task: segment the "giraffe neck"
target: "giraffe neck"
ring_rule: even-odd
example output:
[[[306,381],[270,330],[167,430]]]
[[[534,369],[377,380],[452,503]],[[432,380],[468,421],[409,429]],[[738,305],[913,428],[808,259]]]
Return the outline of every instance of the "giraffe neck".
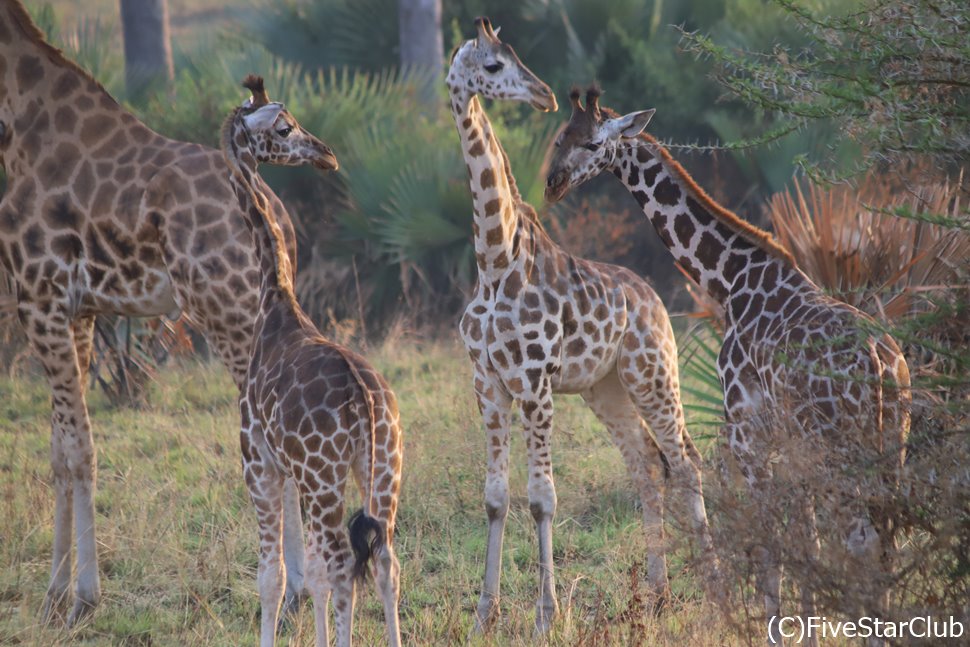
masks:
[[[624,183],[678,263],[700,287],[719,303],[725,305],[735,285],[740,284],[739,277],[767,265],[776,265],[787,274],[794,272],[794,263],[790,255],[774,241],[768,233],[749,224],[717,204],[701,189],[659,143],[648,136],[642,135],[620,147],[610,170]]]
[[[517,226],[517,205],[521,200],[508,166],[507,158],[477,97],[466,92],[462,81],[449,74],[453,114],[459,135],[468,173],[474,208],[473,230],[476,256],[479,273],[486,283],[501,278],[514,259],[516,251],[514,243]]]
[[[43,34],[32,21],[28,13],[19,0],[4,0],[0,5],[0,93],[0,105],[15,117],[20,117],[31,111],[37,111],[43,104],[76,102],[75,93],[80,91],[89,96],[77,108],[84,113],[90,110],[125,112],[120,106],[90,74],[46,41]],[[31,124],[35,129],[39,124]]]
[[[257,161],[251,150],[248,136],[243,125],[241,111],[237,110],[227,119],[222,132],[222,150],[230,171],[230,180],[240,204],[242,214],[252,234],[260,264],[261,282],[261,301],[265,308],[267,300],[283,300],[289,303],[295,310],[299,310],[291,278],[292,274],[289,257],[287,253],[282,231],[271,211],[268,198],[260,189],[257,180]]]
[[[123,137],[128,140],[132,128],[139,130],[138,136],[146,138],[154,134],[119,105],[92,76],[48,43],[19,0],[3,0],[0,4],[0,117],[6,134],[0,140],[0,154],[5,146],[18,153],[6,156],[7,173],[17,175],[26,172],[47,158],[56,141],[65,140],[96,152],[104,150],[107,156],[117,151],[121,128],[127,131]]]

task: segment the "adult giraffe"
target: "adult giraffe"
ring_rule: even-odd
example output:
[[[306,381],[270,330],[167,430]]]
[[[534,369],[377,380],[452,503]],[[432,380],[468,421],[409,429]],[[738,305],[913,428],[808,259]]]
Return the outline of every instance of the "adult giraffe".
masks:
[[[73,548],[77,550],[76,598],[66,621],[71,626],[97,606],[101,593],[96,552],[94,498],[96,471],[95,452],[84,394],[96,314],[143,316],[184,313],[201,328],[241,389],[246,375],[259,290],[259,271],[251,238],[228,181],[224,160],[218,151],[199,145],[174,141],[158,135],[122,108],[93,78],[46,41],[19,0],[0,0],[0,154],[7,176],[7,189],[0,204],[0,263],[15,281],[20,321],[45,370],[52,392],[51,460],[56,497],[51,577],[43,608],[45,621],[59,615],[71,592]],[[288,597],[292,602],[302,591],[302,540],[298,501],[291,483],[287,486],[287,529]],[[262,184],[282,225],[291,256],[295,250],[295,235],[283,204]]]
[[[477,97],[524,101],[541,110],[557,109],[553,92],[520,62],[510,46],[499,41],[487,18],[477,19],[478,36],[455,50],[447,78],[451,104],[468,170],[474,208],[473,228],[478,269],[477,289],[461,320],[461,335],[473,363],[475,393],[486,426],[488,463],[484,498],[489,524],[484,582],[476,615],[476,631],[488,629],[499,612],[499,587],[503,533],[509,506],[508,465],[511,407],[517,400],[525,433],[529,465],[528,495],[539,543],[540,595],[536,605],[536,629],[545,632],[558,612],[552,555],[552,521],[557,505],[551,458],[553,393],[579,393],[608,430],[620,450],[643,505],[650,586],[659,606],[667,596],[667,574],[663,543],[663,489],[667,468],[687,497],[691,523],[706,559],[712,556],[697,453],[689,437],[680,400],[676,345],[665,307],[647,283],[625,268],[575,258],[557,246],[544,231],[533,208],[521,199],[506,156]],[[710,572],[717,572],[712,558]]]
[[[655,110],[638,111],[622,116],[598,105],[599,90],[591,87],[582,108],[579,90],[572,91],[573,111],[568,123],[556,140],[545,192],[548,201],[559,201],[570,189],[607,170],[616,175],[632,194],[680,266],[725,310],[725,336],[716,365],[724,393],[725,425],[722,432],[752,491],[768,487],[774,477],[770,453],[788,436],[807,442],[816,455],[796,457],[816,466],[828,460],[860,479],[847,485],[828,482],[814,492],[833,487],[837,507],[845,507],[853,522],[846,542],[870,570],[859,569],[860,579],[872,578],[869,594],[883,613],[889,600],[885,581],[877,575],[891,569],[894,527],[890,514],[867,506],[859,491],[867,487],[893,488],[902,469],[911,398],[908,366],[896,342],[863,313],[822,293],[768,233],[756,228],[714,202],[656,140],[643,132]],[[763,553],[760,579],[768,618],[779,615],[781,570],[770,550]],[[798,504],[809,561],[817,559],[819,548],[811,493]],[[803,614],[816,615],[810,583],[802,582]],[[863,465],[878,465],[877,478],[866,479],[860,472]],[[769,641],[781,642],[778,625],[773,626]],[[891,492],[864,492],[877,499]],[[823,480],[833,472],[825,471],[813,475]]]

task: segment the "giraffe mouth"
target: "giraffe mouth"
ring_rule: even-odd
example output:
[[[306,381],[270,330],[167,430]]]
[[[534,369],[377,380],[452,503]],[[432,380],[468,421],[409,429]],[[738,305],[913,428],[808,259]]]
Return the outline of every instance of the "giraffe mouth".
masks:
[[[339,169],[339,164],[333,152],[328,149],[314,159],[313,166],[318,169],[324,171],[335,171]]]
[[[556,112],[558,109],[558,105],[554,94],[550,92],[547,94],[543,94],[538,96],[534,96],[529,102],[532,107],[543,112]]]
[[[550,203],[555,203],[561,200],[569,190],[568,177],[565,173],[558,172],[549,175],[544,193],[545,200]]]

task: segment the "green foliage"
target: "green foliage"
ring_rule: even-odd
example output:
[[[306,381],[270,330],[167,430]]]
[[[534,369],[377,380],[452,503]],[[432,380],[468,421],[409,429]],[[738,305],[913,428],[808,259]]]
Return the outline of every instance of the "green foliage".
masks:
[[[259,6],[257,11],[245,21],[246,27],[257,41],[281,58],[297,63],[306,70],[331,67],[341,67],[370,72],[377,72],[396,66],[398,59],[398,22],[397,3],[393,0],[319,0],[314,2],[287,0],[283,2],[267,2]]]
[[[739,102],[724,102],[721,90],[709,73],[709,63],[684,54],[678,47],[679,33],[672,25],[719,35],[734,46],[758,49],[780,42],[791,48],[801,47],[806,39],[783,11],[760,0],[693,0],[675,3],[658,0],[626,0],[604,3],[594,0],[502,0],[495,2],[444,0],[443,23],[446,27],[446,47],[450,49],[473,35],[470,29],[474,16],[489,14],[494,25],[503,26],[502,38],[513,44],[522,60],[562,96],[570,85],[598,81],[606,91],[605,103],[624,111],[649,107],[658,109],[652,128],[667,141],[708,141],[738,136],[750,137],[762,131],[767,118],[746,108]],[[396,3],[386,0],[367,0],[366,10],[346,0],[320,0],[266,4],[248,24],[256,39],[276,55],[309,69],[334,65],[375,72],[397,65]],[[813,151],[813,158],[821,154],[833,131],[828,127],[789,138],[784,146],[748,157],[738,151],[732,152],[749,185],[764,193],[781,189],[791,176],[793,152]],[[520,123],[522,111],[502,112],[514,123]],[[834,0],[816,1],[816,7],[834,4]]]
[[[273,97],[283,101],[303,125],[333,146],[343,170],[325,177],[307,170],[262,168],[262,173],[287,203],[298,227],[303,294],[333,292],[334,299],[311,300],[312,314],[319,322],[364,314],[372,331],[380,330],[403,310],[437,306],[431,317],[458,310],[474,275],[467,180],[441,84],[442,109],[428,111],[419,91],[429,79],[397,67],[397,5],[390,0],[291,0],[257,4],[237,12],[241,25],[202,34],[190,47],[175,47],[176,80],[169,93],[131,99],[130,108],[154,129],[173,138],[216,145],[222,120],[245,97],[237,82],[248,72],[262,73]],[[760,133],[769,119],[718,99],[720,90],[707,75],[707,64],[678,52],[675,25],[714,31],[749,47],[765,47],[774,38],[793,39],[798,33],[781,19],[783,12],[766,10],[761,0],[695,0],[679,3],[645,0],[603,3],[592,0],[466,2],[444,1],[447,48],[471,36],[471,21],[476,15],[489,14],[524,61],[556,90],[598,79],[606,91],[606,102],[621,110],[658,107],[655,130],[667,139],[708,141]],[[537,114],[525,106],[498,103],[487,107],[509,156],[524,198],[543,209],[541,167],[552,133],[562,120]],[[92,71],[116,96],[125,99],[120,49],[107,46],[118,28],[104,16],[83,17],[76,25],[58,26],[52,10],[36,12],[45,28],[70,56]],[[738,152],[734,163],[746,180],[735,199],[757,186],[775,191],[788,179],[790,166],[781,162],[809,141],[824,142],[824,133],[814,131],[795,134],[786,146],[748,156]]]
[[[723,392],[717,368],[717,358],[723,342],[723,335],[709,322],[693,328],[679,339],[679,352],[684,380],[680,389],[690,397],[685,401],[685,410],[693,414],[692,424],[719,428],[724,422],[724,413]]]
[[[684,42],[690,52],[713,59],[720,67],[719,79],[737,98],[799,127],[818,122],[863,147],[863,168],[888,160],[901,161],[927,156],[944,165],[965,160],[970,152],[970,5],[960,0],[864,0],[857,11],[834,12],[789,0],[774,0],[804,37],[806,46],[799,48],[776,44],[770,53],[763,48],[740,47],[717,34],[685,33]],[[837,173],[845,168],[830,157],[825,160],[828,171]],[[802,162],[816,172],[819,168]]]

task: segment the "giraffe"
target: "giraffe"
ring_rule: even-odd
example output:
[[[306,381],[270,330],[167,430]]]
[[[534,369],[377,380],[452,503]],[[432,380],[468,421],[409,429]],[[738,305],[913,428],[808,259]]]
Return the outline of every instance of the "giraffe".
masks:
[[[399,565],[393,549],[394,524],[401,481],[402,445],[397,399],[382,376],[361,357],[323,338],[297,303],[282,232],[256,179],[258,162],[286,165],[311,164],[321,169],[337,169],[337,161],[328,147],[301,129],[282,104],[269,101],[261,77],[248,76],[243,83],[253,96],[230,114],[223,127],[221,143],[235,193],[253,235],[261,274],[260,300],[256,318],[252,354],[240,406],[243,427],[241,437],[244,476],[258,515],[260,537],[258,583],[261,606],[261,645],[274,646],[277,620],[285,579],[282,563],[282,498],[285,477],[292,477],[297,485],[309,522],[306,584],[314,601],[317,647],[329,646],[328,601],[332,591],[337,646],[350,646],[354,600],[354,575],[363,578],[368,560],[374,558],[390,645],[401,645],[398,624]],[[345,484],[351,472],[363,491],[364,508],[351,518],[348,532],[343,528]]]
[[[533,208],[520,197],[506,156],[477,97],[525,101],[541,111],[558,109],[553,92],[521,63],[510,46],[500,41],[487,18],[476,19],[478,36],[459,47],[453,55],[447,79],[453,113],[469,175],[474,207],[473,227],[478,273],[476,290],[461,319],[460,332],[473,365],[475,393],[487,432],[487,469],[484,496],[489,526],[484,581],[476,613],[476,632],[486,631],[498,616],[502,541],[509,504],[508,472],[511,407],[518,401],[527,445],[529,470],[528,497],[538,536],[540,592],[536,605],[536,631],[547,632],[557,611],[552,554],[552,523],[557,501],[552,472],[551,441],[554,393],[579,393],[609,431],[624,460],[642,502],[648,559],[648,578],[659,605],[667,598],[667,571],[663,548],[663,502],[665,473],[669,471],[685,489],[692,524],[706,557],[712,553],[701,487],[700,458],[687,433],[679,391],[677,349],[668,316],[659,298],[646,282],[624,268],[575,258],[557,246],[543,229]]]
[[[572,116],[556,140],[545,191],[547,201],[559,201],[569,190],[604,171],[611,171],[627,187],[679,265],[704,290],[725,309],[725,335],[716,365],[724,394],[725,421],[722,433],[751,491],[766,490],[774,475],[766,448],[780,435],[802,436],[826,460],[858,460],[861,455],[879,457],[890,465],[887,487],[893,488],[902,471],[911,400],[908,366],[896,342],[863,313],[826,295],[797,268],[792,257],[767,234],[715,203],[657,141],[643,131],[654,113],[653,109],[621,115],[598,105],[599,89],[589,88],[583,109],[578,88],[572,92]],[[890,571],[894,548],[892,520],[866,508],[856,487],[841,493],[851,519],[846,545],[867,568]],[[781,567],[771,555],[762,555],[760,584],[768,618],[779,615]],[[794,511],[799,516],[808,559],[818,559],[820,549],[811,495]],[[815,604],[810,584],[801,586],[803,613],[814,616]],[[888,587],[874,584],[878,610],[886,611]],[[776,625],[768,639],[773,644],[782,641]]]
[[[71,627],[94,609],[102,596],[96,549],[94,499],[96,475],[95,451],[85,396],[95,317],[99,314],[186,316],[202,330],[240,389],[244,383],[252,337],[253,314],[258,304],[259,275],[249,232],[234,200],[219,151],[199,145],[174,141],[158,135],[122,108],[93,78],[46,41],[19,0],[0,0],[0,154],[8,184],[0,205],[0,263],[16,284],[19,317],[30,344],[42,362],[52,393],[51,461],[55,499],[52,569],[41,616],[49,623],[63,617]],[[287,485],[286,559],[289,572],[288,603],[297,601],[302,591],[302,536],[298,500],[292,483]],[[282,227],[291,256],[295,251],[295,234],[281,201],[261,184]],[[74,604],[66,610],[74,583]],[[76,580],[71,568],[76,548]]]

